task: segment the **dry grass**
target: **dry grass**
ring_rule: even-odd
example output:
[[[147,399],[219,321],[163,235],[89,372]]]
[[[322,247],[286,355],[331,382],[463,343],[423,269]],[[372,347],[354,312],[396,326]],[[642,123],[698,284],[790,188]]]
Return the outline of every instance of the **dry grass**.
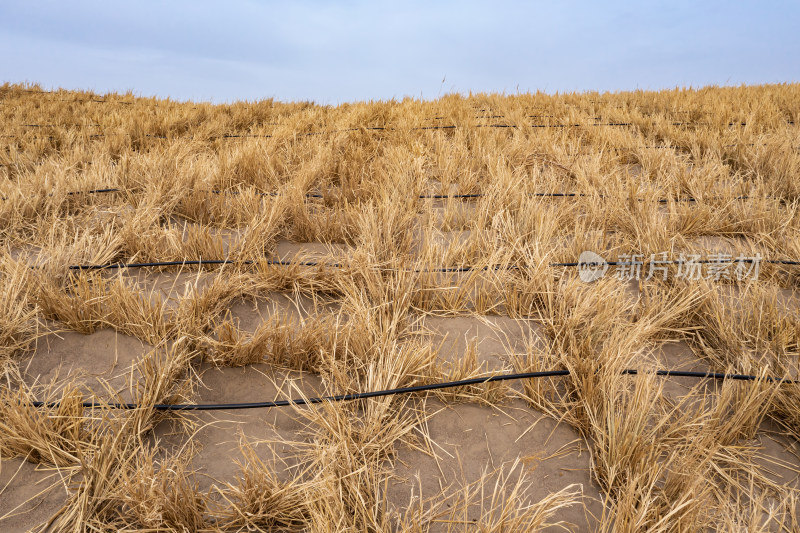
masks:
[[[521,459],[504,468],[485,467],[481,478],[448,495],[400,503],[388,501],[398,448],[437,449],[425,432],[427,396],[392,397],[290,410],[300,426],[289,441],[253,442],[241,436],[239,457],[227,458],[238,477],[203,488],[193,436],[202,426],[187,416],[156,411],[154,404],[198,401],[201,365],[248,368],[261,365],[313,374],[322,392],[334,394],[409,386],[485,375],[493,371],[474,338],[453,361],[442,357],[446,344],[423,325],[427,316],[459,320],[493,316],[541,326],[541,339],[523,335],[524,350],[505,344],[502,367],[521,371],[568,369],[569,377],[464,387],[431,394],[447,405],[467,402],[495,408],[515,399],[572,427],[591,454],[591,478],[600,490],[603,512],[587,526],[598,531],[794,531],[799,527],[797,484],[775,478],[758,446],[769,424],[781,428],[783,442],[794,445],[800,437],[800,386],[765,381],[766,376],[798,378],[800,350],[797,268],[763,264],[758,281],[676,279],[677,267],[635,284],[607,277],[589,286],[572,269],[548,267],[550,262],[573,262],[586,249],[615,261],[620,254],[740,254],[800,260],[800,136],[800,85],[786,85],[608,94],[446,96],[436,101],[407,100],[328,106],[268,101],[217,106],[65,91],[45,93],[30,87],[2,85],[0,164],[0,459],[18,456],[59,468],[72,489],[60,512],[31,526],[56,531],[503,531],[575,529],[561,514],[584,504],[585,487],[568,486],[532,502],[528,495],[539,480]],[[25,385],[25,358],[46,354],[34,341],[50,331],[71,330],[88,335],[108,327],[153,346],[129,371],[127,391],[137,410],[83,409],[79,389]],[[685,342],[706,369],[759,375],[755,383],[702,383],[676,396],[671,381],[650,375],[622,376],[622,369],[664,367],[651,356],[675,340]],[[143,278],[128,271],[70,271],[70,264],[225,259],[235,262],[222,266],[151,268]],[[273,310],[249,330],[235,315],[236,302],[277,302],[276,293],[288,295],[295,307]],[[322,245],[294,257],[316,266],[271,264],[288,242]],[[288,475],[261,450],[294,449]],[[160,441],[165,423],[186,441],[177,451]],[[95,401],[120,401],[116,391],[97,390]],[[58,407],[32,408],[34,398],[58,403]],[[773,462],[800,471],[796,458]],[[435,270],[454,266],[475,267],[459,273]]]

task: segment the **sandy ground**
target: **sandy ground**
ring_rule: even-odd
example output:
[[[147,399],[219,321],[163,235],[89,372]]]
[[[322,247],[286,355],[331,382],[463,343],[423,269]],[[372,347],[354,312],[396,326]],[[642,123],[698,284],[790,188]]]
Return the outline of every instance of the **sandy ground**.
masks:
[[[580,486],[586,508],[576,505],[560,514],[559,519],[569,522],[582,531],[590,530],[602,512],[601,495],[591,479],[589,454],[581,437],[570,428],[531,410],[521,400],[499,408],[464,403],[448,405],[435,400],[428,400],[427,409],[431,415],[425,427],[431,446],[426,451],[402,446],[398,451],[395,461],[396,480],[391,484],[388,493],[389,504],[401,510],[430,498],[454,498],[444,504],[437,529],[445,532],[450,521],[469,523],[477,520],[490,504],[489,497],[479,491],[458,505],[459,497],[463,498],[466,489],[487,475],[485,491],[491,494],[494,483],[500,477],[515,482],[522,474],[531,482],[524,484],[518,498],[523,503],[535,503],[549,494],[573,485]]]
[[[237,464],[245,461],[239,446],[246,441],[267,464],[272,465],[279,479],[284,480],[293,475],[293,471],[299,451],[294,443],[304,428],[302,417],[291,408],[226,410],[192,413],[184,417],[194,426],[189,432],[182,428],[178,431],[168,419],[155,428],[154,436],[164,448],[175,450],[192,446],[196,449],[192,464],[197,473],[196,480],[203,491],[228,483],[235,483],[240,469]],[[200,373],[202,382],[196,398],[197,403],[230,403],[278,400],[292,397],[321,395],[324,391],[319,378],[311,374],[282,371],[265,363],[243,367],[215,368],[202,366]]]
[[[0,459],[0,530],[10,533],[28,531],[45,522],[61,508],[68,496],[68,479],[62,479],[61,474],[55,470],[42,467],[28,462],[21,458]]]
[[[26,383],[31,386],[42,386],[49,395],[57,396],[67,384],[78,385],[85,396],[113,400],[117,395],[124,401],[131,401],[129,382],[131,378],[137,379],[133,368],[140,358],[152,350],[152,347],[135,338],[107,329],[103,329],[92,334],[86,335],[71,331],[63,331],[49,334],[38,339],[34,352],[27,358],[22,360],[20,366],[23,370]]]
[[[603,496],[591,477],[589,447],[573,429],[529,408],[521,399],[498,407],[436,399],[432,394],[424,404],[428,419],[419,435],[425,444],[420,449],[398,444],[392,463],[394,475],[386,494],[390,509],[401,513],[411,505],[442,503],[434,530],[474,521],[489,503],[485,494],[472,495],[465,510],[457,505],[468,487],[484,475],[489,487],[497,478],[528,479],[519,497],[527,503],[535,503],[550,493],[574,485],[582,490],[584,505],[567,508],[558,516],[579,531],[590,531],[603,513]],[[203,412],[186,415],[182,426],[168,417],[155,428],[151,441],[165,450],[191,450],[196,483],[206,492],[236,481],[241,465],[247,466],[239,446],[246,440],[283,480],[296,474],[297,455],[303,444],[304,417],[293,408]],[[133,365],[152,348],[136,339],[110,330],[101,330],[89,336],[68,331],[44,335],[21,364],[28,385],[40,385],[56,393],[68,380],[80,384],[86,394],[108,399],[112,392],[128,400],[127,384]],[[433,345],[441,346],[442,363],[458,363],[470,349],[487,371],[510,371],[513,355],[543,342],[542,326],[531,320],[517,320],[504,316],[444,316],[420,315],[420,330]],[[329,393],[318,375],[286,371],[264,363],[234,368],[215,368],[204,365],[197,369],[202,381],[193,400],[202,403],[250,402]],[[24,531],[49,519],[66,499],[65,483],[56,472],[17,459],[3,461],[0,473],[0,531]],[[238,300],[229,307],[230,316],[241,330],[251,332],[278,312],[299,319],[315,313],[336,312],[336,307],[275,292],[260,300]],[[202,288],[212,281],[214,273],[174,272],[149,273],[141,271],[123,273],[145,293],[173,305],[192,287]],[[781,483],[797,485],[798,447],[769,426],[758,438],[764,467]],[[667,343],[654,353],[642,355],[642,362],[656,367],[695,370],[707,369],[684,342]],[[332,257],[338,251],[323,245],[280,243],[277,253],[283,258],[302,256]],[[685,378],[666,379],[665,396],[677,401],[692,387],[715,387]],[[636,284],[620,283],[621,294],[636,295]]]

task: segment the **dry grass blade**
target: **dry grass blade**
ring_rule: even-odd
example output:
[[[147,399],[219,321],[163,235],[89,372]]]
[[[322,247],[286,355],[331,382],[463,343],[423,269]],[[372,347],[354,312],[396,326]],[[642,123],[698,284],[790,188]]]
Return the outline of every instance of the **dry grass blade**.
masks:
[[[215,105],[4,84],[0,88],[0,361],[0,457],[25,457],[68,474],[70,497],[56,517],[35,509],[23,526],[0,517],[0,530],[48,525],[55,531],[271,531],[508,531],[587,528],[605,531],[797,530],[796,444],[800,434],[800,387],[767,381],[766,377],[800,378],[800,268],[764,262],[743,277],[739,257],[800,260],[800,149],[797,142],[800,84],[787,84],[599,94],[450,94],[433,101],[410,99],[325,106],[268,100]],[[512,367],[520,371],[569,370],[558,378],[475,385],[435,393],[445,407],[487,414],[500,404],[549,417],[528,427],[515,416],[494,427],[547,443],[542,427],[557,420],[590,456],[581,468],[584,492],[537,476],[523,460],[511,473],[494,468],[494,451],[463,464],[479,477],[454,496],[395,503],[391,487],[405,447],[422,453],[445,446],[425,436],[450,425],[427,416],[422,395],[394,396],[275,410],[238,410],[219,420],[155,410],[158,403],[248,402],[305,395],[276,385],[287,370],[308,372],[318,395],[372,391],[481,376]],[[694,381],[644,372],[677,366],[756,375],[750,383]],[[233,473],[237,466],[217,444],[224,425],[242,433],[239,479],[228,476],[211,491],[202,472]],[[571,266],[586,250],[617,263],[590,284]],[[97,270],[69,269],[74,265],[212,260],[229,263]],[[270,442],[270,453],[295,461],[287,477],[252,442]],[[107,388],[81,399],[77,368]],[[81,401],[124,401],[137,402],[137,409],[82,408]],[[663,256],[721,260],[650,269]],[[523,497],[532,482],[551,489],[538,503]],[[63,380],[47,390],[30,384],[53,374]],[[445,486],[446,471],[438,456],[431,476]],[[785,431],[767,447],[766,430],[776,424]],[[132,341],[152,347],[134,355],[125,352]],[[495,435],[508,450],[524,441]],[[58,406],[32,408],[32,400],[57,401]],[[581,508],[587,523],[567,524]],[[111,390],[110,382],[127,382],[127,391]],[[224,368],[201,380],[208,365]],[[639,271],[625,258],[644,260]]]

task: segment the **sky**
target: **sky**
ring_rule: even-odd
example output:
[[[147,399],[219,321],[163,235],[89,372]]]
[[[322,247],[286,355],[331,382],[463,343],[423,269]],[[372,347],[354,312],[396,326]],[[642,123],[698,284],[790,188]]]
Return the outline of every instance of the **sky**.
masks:
[[[409,97],[432,99],[448,93],[612,91],[800,81],[800,1],[570,1],[360,1],[352,0],[271,2],[250,0],[94,1],[2,0],[0,7],[0,82],[38,83],[44,88],[90,89],[100,93],[133,91],[137,95],[220,102],[273,98],[284,101],[313,101],[324,104]]]

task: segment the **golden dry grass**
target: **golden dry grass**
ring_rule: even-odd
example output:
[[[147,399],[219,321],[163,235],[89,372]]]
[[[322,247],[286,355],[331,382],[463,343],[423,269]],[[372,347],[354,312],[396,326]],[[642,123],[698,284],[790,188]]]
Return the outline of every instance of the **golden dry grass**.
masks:
[[[758,280],[679,280],[675,264],[662,276],[631,283],[609,275],[593,284],[582,283],[574,269],[548,266],[592,249],[611,261],[624,254],[729,254],[800,260],[800,84],[605,94],[449,95],[435,101],[406,100],[325,106],[268,101],[215,105],[69,91],[41,92],[36,86],[0,86],[0,379],[0,465],[15,458],[57,469],[57,485],[67,490],[53,514],[0,507],[0,526],[68,531],[527,531],[541,529],[616,531],[796,531],[800,526],[797,487],[800,385],[767,382],[766,377],[800,377],[799,267],[762,264]],[[244,401],[347,393],[417,385],[511,371],[568,369],[569,377],[470,386],[433,393],[287,408],[270,439],[230,434],[237,452],[217,464],[229,477],[206,482],[200,436],[235,419],[231,411],[216,419],[154,410],[156,403],[200,402],[209,393],[209,370],[261,369],[271,385],[253,389],[229,379],[225,386],[257,395]],[[515,409],[564,424],[589,456],[585,483],[545,491],[531,450],[501,465],[488,456],[477,466],[446,455],[430,427],[440,416],[436,401],[453,410],[464,404],[507,414]],[[147,344],[147,353],[122,373],[124,388],[101,376],[88,391],[69,373],[50,383],[30,374],[30,360],[50,354],[42,339],[62,331],[90,335],[109,328]],[[682,382],[646,374],[622,376],[622,369],[653,370],[675,362],[661,356],[675,345],[685,346],[698,368],[759,375],[754,383]],[[481,474],[399,502],[392,483],[418,490],[397,472],[424,462],[423,456]],[[488,358],[483,333],[448,352],[451,341],[428,326],[433,318],[455,326],[475,322],[498,339]],[[89,271],[69,269],[70,265],[229,259],[230,264]],[[133,410],[83,409],[80,401],[135,401]],[[283,372],[300,372],[306,381],[280,380]],[[32,400],[58,401],[59,407],[33,408]],[[500,319],[516,324],[524,333],[508,333]],[[475,267],[462,273],[435,270],[458,266]]]

